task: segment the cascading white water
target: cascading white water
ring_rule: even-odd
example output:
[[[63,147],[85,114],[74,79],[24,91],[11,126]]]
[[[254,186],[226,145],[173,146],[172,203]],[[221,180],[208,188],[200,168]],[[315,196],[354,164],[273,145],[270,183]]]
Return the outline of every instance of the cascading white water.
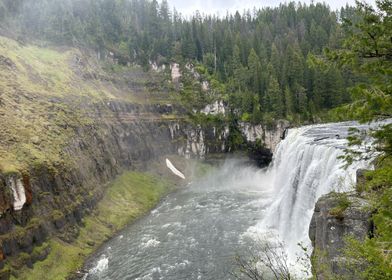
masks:
[[[344,154],[344,149],[347,145],[346,139],[348,128],[354,125],[358,128],[366,129],[368,127],[352,123],[342,123],[334,124],[310,126],[290,130],[286,139],[279,144],[275,152],[273,162],[266,172],[264,177],[260,182],[260,187],[272,189],[272,202],[257,225],[248,230],[249,234],[258,239],[262,236],[276,237],[283,242],[287,253],[289,264],[294,265],[299,257],[303,256],[303,251],[298,244],[311,249],[311,245],[308,235],[308,231],[315,204],[321,196],[332,191],[348,191],[353,189],[356,179],[356,169],[368,167],[368,161],[357,161],[346,169],[343,168],[344,162],[338,157]]]

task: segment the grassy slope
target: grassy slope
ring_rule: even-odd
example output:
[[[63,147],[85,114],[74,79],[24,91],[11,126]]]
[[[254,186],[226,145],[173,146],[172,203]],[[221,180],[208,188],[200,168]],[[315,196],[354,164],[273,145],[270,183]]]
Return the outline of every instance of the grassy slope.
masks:
[[[53,238],[50,242],[51,252],[47,259],[34,265],[34,269],[25,268],[19,272],[18,279],[52,279],[65,279],[68,275],[81,267],[86,256],[90,255],[101,244],[126,225],[144,214],[150,209],[157,204],[161,196],[168,191],[169,187],[168,183],[159,178],[147,173],[133,172],[126,172],[120,176],[111,184],[102,200],[100,201],[96,210],[93,214],[84,218],[85,227],[81,228],[79,237],[73,243],[69,244]]]
[[[0,36],[0,173],[11,173],[26,170],[33,164],[57,165],[67,161],[62,152],[63,148],[74,135],[75,128],[94,123],[86,110],[86,104],[106,102],[110,100],[119,100],[141,104],[164,103],[172,103],[169,86],[165,82],[166,76],[154,73],[144,73],[140,67],[124,67],[112,64],[103,65],[74,48],[57,48],[41,47],[34,45],[22,45],[11,39]],[[170,116],[158,116],[154,118],[170,118]],[[163,93],[158,90],[164,87]]]
[[[82,54],[76,50],[72,49],[60,51],[34,46],[22,46],[8,38],[0,37],[0,122],[2,126],[0,133],[0,171],[6,173],[21,170],[32,164],[62,162],[61,150],[68,140],[74,135],[71,128],[91,123],[91,120],[84,116],[81,112],[62,101],[66,98],[89,98],[93,100],[111,97],[110,93],[103,90],[98,90],[94,85],[83,82],[79,76],[75,73],[70,65],[71,61]]]

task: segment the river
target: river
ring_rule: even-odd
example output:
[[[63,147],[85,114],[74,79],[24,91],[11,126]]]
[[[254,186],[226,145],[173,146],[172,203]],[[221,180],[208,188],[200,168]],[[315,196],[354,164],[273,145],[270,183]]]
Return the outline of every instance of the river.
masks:
[[[216,168],[212,175],[192,184],[177,192],[170,195],[154,210],[149,215],[123,230],[119,235],[104,246],[88,264],[91,271],[87,279],[230,279],[230,273],[233,267],[235,255],[244,251],[247,247],[246,240],[241,237],[251,226],[257,223],[269,197],[269,193],[259,188],[257,176],[263,176],[263,171],[246,165],[240,160],[228,160],[221,166]]]
[[[228,159],[203,178],[166,197],[162,203],[148,215],[126,228],[91,257],[86,264],[86,279],[167,279],[171,280],[184,279],[209,279],[218,280],[235,279],[231,273],[236,270],[235,256],[249,254],[249,249],[264,236],[272,236],[284,242],[284,248],[290,266],[300,271],[296,262],[297,257],[301,255],[301,248],[297,245],[300,241],[304,247],[311,247],[307,232],[315,203],[320,196],[331,191],[347,191],[354,187],[356,169],[369,166],[368,161],[359,161],[344,171],[341,156],[347,144],[346,137],[350,126],[365,130],[369,126],[352,123],[340,123],[304,127],[290,130],[285,140],[280,143],[275,152],[273,161],[267,169],[258,169],[239,159]]]

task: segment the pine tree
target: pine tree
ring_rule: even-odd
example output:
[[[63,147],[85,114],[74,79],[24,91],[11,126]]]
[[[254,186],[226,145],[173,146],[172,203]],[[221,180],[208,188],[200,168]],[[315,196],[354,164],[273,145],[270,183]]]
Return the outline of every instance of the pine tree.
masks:
[[[308,113],[307,109],[308,107],[308,99],[307,97],[305,88],[298,84],[295,84],[294,89],[295,103],[296,107],[295,105],[296,112],[306,117]]]
[[[285,113],[286,117],[291,117],[294,111],[294,107],[293,96],[289,88],[290,87],[286,87],[284,93],[285,109],[286,109]]]
[[[303,82],[304,70],[304,59],[300,50],[297,44],[294,44],[294,48],[292,45],[289,45],[286,52],[285,67],[285,74],[288,86],[293,90],[297,84],[299,85],[303,85],[304,81]]]
[[[267,110],[272,113],[272,114],[275,118],[279,118],[283,116],[284,114],[284,107],[282,95],[277,79],[274,76],[270,76],[267,93]]]
[[[254,49],[252,48],[249,55],[248,59],[249,77],[250,86],[251,90],[255,93],[260,93],[261,87],[260,83],[261,69],[260,60],[256,53]]]

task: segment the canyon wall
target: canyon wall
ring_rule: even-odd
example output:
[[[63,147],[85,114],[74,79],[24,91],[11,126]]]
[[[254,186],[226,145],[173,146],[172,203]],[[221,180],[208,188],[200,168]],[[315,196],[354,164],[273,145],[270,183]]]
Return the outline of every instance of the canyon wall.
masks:
[[[354,191],[349,193],[331,193],[324,196],[319,199],[315,207],[309,230],[309,235],[314,249],[312,255],[312,266],[313,272],[317,279],[335,279],[341,277],[345,279],[353,279],[349,268],[345,266],[346,261],[344,253],[344,249],[346,245],[346,238],[351,237],[359,240],[363,240],[367,237],[371,237],[374,230],[373,225],[371,221],[372,213],[369,206],[369,202]],[[357,173],[357,182],[363,181],[360,169]]]

